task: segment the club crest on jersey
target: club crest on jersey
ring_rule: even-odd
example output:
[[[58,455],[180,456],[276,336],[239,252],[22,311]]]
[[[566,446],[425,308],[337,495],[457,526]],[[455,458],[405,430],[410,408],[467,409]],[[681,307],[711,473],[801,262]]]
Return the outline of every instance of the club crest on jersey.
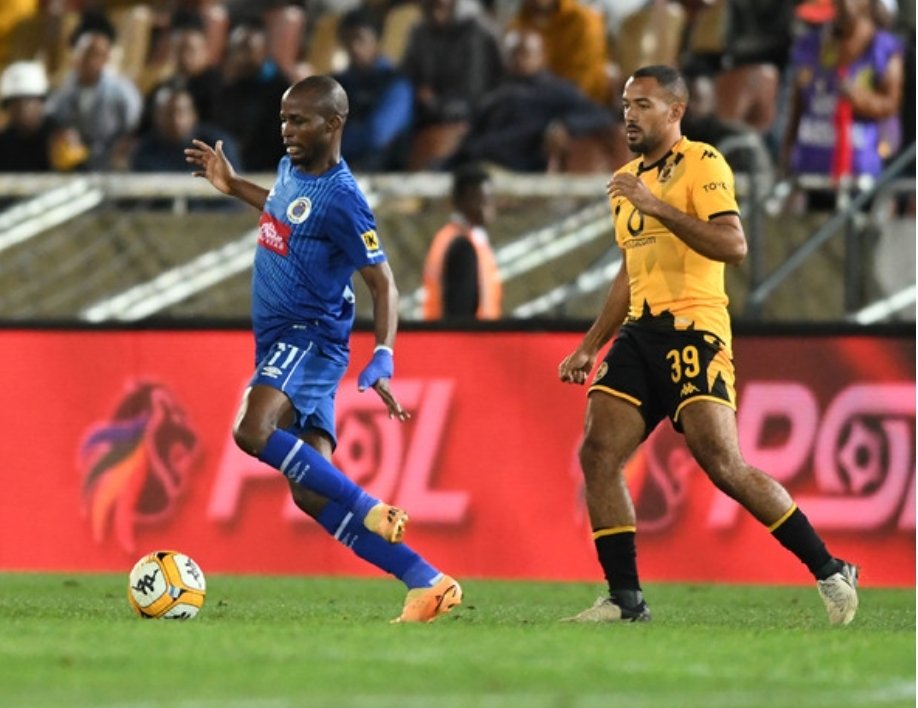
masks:
[[[371,229],[361,234],[361,237],[368,251],[377,251],[380,247],[379,240],[376,231]]]
[[[673,175],[674,163],[670,162],[665,165],[659,172],[658,181],[660,183],[664,183],[670,180]]]
[[[289,221],[294,224],[299,224],[305,221],[309,216],[311,212],[311,202],[309,198],[305,197],[299,197],[290,203],[287,208],[286,214]]]
[[[259,221],[259,225],[258,244],[282,256],[287,256],[289,249],[289,241],[292,229],[289,225],[285,224],[266,212],[263,212]]]

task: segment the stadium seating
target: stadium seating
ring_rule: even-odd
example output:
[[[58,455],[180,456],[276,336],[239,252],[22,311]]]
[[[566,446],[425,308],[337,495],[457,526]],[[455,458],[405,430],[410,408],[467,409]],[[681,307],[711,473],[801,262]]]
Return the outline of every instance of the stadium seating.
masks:
[[[406,47],[408,38],[412,28],[422,15],[419,5],[414,2],[394,6],[386,15],[380,39],[380,49],[382,54],[387,57],[396,65],[400,63]]]

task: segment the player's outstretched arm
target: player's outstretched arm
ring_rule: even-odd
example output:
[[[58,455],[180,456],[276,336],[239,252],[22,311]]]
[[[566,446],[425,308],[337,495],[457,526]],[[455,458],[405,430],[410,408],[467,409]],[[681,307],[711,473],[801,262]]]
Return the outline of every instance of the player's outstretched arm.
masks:
[[[395,283],[394,276],[388,263],[384,262],[362,268],[359,272],[366,283],[373,300],[374,331],[376,343],[372,359],[358,376],[358,390],[362,391],[371,387],[376,391],[388,409],[389,416],[404,422],[410,418],[410,413],[403,408],[389,388],[389,383],[394,373],[393,349],[398,319],[398,293]]]
[[[202,141],[196,139],[192,141],[193,147],[184,149],[187,162],[200,168],[192,173],[195,177],[202,177],[208,180],[216,189],[225,194],[236,197],[260,210],[264,208],[269,191],[262,187],[240,177],[235,170],[223,152],[223,144],[220,140],[212,147]]]

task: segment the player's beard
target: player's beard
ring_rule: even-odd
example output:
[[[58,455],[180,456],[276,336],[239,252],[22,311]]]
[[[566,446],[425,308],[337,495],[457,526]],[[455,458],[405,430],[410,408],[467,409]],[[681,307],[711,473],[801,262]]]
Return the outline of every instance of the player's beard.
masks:
[[[658,141],[655,140],[655,136],[649,134],[641,128],[638,139],[633,141],[628,141],[629,150],[635,154],[642,155],[646,154],[654,149]]]

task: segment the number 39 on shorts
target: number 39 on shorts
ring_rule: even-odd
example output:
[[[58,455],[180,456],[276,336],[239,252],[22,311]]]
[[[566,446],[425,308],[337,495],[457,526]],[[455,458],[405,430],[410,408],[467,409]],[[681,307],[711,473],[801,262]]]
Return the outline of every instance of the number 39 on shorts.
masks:
[[[667,360],[669,360],[671,368],[671,381],[678,382],[684,378],[693,378],[699,375],[701,371],[701,364],[698,350],[696,346],[692,345],[688,345],[681,349],[673,349],[668,351],[666,355]]]

